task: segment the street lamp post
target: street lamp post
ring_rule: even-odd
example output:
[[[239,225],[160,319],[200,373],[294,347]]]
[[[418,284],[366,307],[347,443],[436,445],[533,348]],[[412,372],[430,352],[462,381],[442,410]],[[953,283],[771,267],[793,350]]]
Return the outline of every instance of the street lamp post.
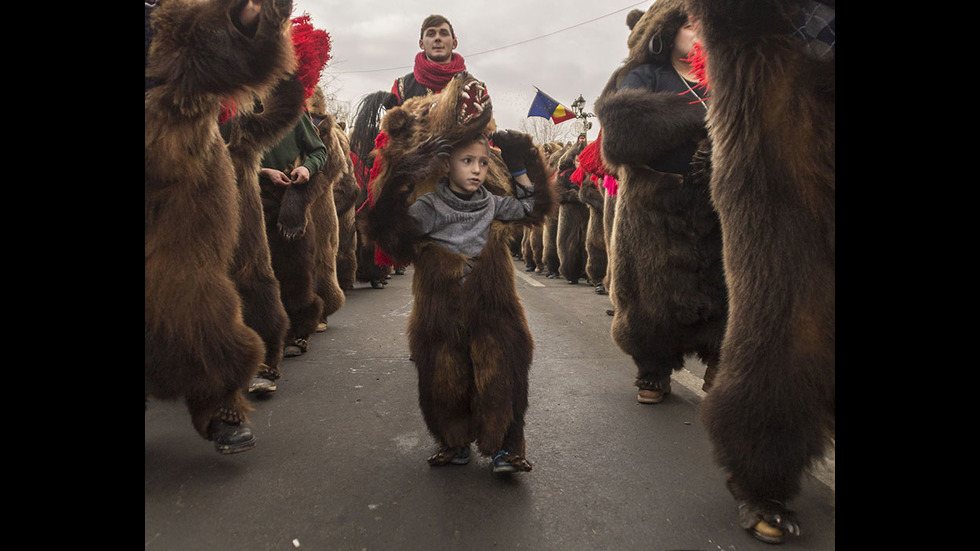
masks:
[[[584,112],[585,100],[581,94],[572,104],[571,107],[577,119],[579,119],[582,125],[583,133],[587,135],[588,130],[592,127],[592,123],[586,120],[591,117],[595,117],[595,114]]]

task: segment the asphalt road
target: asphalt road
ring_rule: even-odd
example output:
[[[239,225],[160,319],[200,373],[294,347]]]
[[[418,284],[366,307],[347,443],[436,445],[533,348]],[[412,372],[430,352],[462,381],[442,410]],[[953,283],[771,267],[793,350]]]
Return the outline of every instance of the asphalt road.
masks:
[[[804,534],[776,547],[755,540],[736,525],[736,507],[711,456],[711,445],[698,418],[702,366],[694,358],[674,377],[673,394],[659,405],[638,405],[635,398],[633,362],[609,339],[609,300],[584,283],[574,285],[526,272],[516,260],[518,286],[536,344],[527,417],[527,457],[534,465],[532,473],[493,475],[487,458],[475,456],[469,465],[431,468],[424,459],[435,450],[418,410],[415,369],[408,357],[405,327],[411,307],[411,267],[406,275],[394,275],[384,290],[360,284],[348,293],[345,306],[330,318],[328,330],[313,337],[306,355],[285,359],[278,391],[266,399],[253,400],[252,424],[258,440],[255,450],[225,457],[194,432],[183,404],[151,401],[145,415],[145,549],[183,551],[322,550],[337,551],[460,550],[771,551],[775,549],[835,550],[835,474],[833,457],[805,479],[802,495],[790,505],[798,514]]]

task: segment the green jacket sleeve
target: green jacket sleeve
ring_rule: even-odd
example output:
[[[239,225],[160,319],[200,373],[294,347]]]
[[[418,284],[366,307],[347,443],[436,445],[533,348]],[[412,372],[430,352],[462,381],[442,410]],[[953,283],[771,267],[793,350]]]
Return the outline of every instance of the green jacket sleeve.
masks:
[[[326,163],[326,148],[308,115],[304,113],[297,128],[297,139],[301,146],[302,152],[305,156],[305,160],[302,165],[307,167],[311,176],[320,172]]]

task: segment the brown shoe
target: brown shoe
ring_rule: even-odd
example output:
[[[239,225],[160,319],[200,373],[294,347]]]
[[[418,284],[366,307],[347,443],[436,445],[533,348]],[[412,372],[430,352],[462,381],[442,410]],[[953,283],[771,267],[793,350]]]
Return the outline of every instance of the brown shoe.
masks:
[[[655,390],[641,389],[638,390],[637,399],[638,403],[645,404],[655,404],[663,401],[665,394],[662,390]]]
[[[639,388],[637,395],[637,402],[643,404],[656,404],[662,402],[665,397],[671,393],[670,382],[669,377],[666,381],[658,383],[652,388]]]

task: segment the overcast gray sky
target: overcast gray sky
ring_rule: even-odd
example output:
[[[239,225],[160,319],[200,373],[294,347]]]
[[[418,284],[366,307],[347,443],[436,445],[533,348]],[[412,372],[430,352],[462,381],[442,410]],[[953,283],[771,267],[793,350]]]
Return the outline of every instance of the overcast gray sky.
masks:
[[[365,95],[378,90],[389,90],[395,78],[411,71],[415,55],[419,52],[418,41],[421,22],[430,14],[442,14],[452,22],[458,41],[456,52],[462,55],[470,72],[486,83],[493,102],[495,120],[501,129],[517,129],[530,108],[537,87],[568,107],[581,94],[586,101],[585,111],[594,113],[594,102],[611,74],[628,54],[626,16],[632,8],[646,10],[653,1],[636,2],[629,0],[599,1],[569,0],[558,2],[530,0],[498,0],[491,2],[467,2],[441,0],[294,0],[294,17],[308,12],[314,27],[329,32],[332,45],[331,56],[322,81],[339,99],[351,101],[352,107]],[[588,135],[590,141],[596,138],[598,129],[595,119],[588,119],[594,124]],[[575,125],[573,120],[561,125]]]

